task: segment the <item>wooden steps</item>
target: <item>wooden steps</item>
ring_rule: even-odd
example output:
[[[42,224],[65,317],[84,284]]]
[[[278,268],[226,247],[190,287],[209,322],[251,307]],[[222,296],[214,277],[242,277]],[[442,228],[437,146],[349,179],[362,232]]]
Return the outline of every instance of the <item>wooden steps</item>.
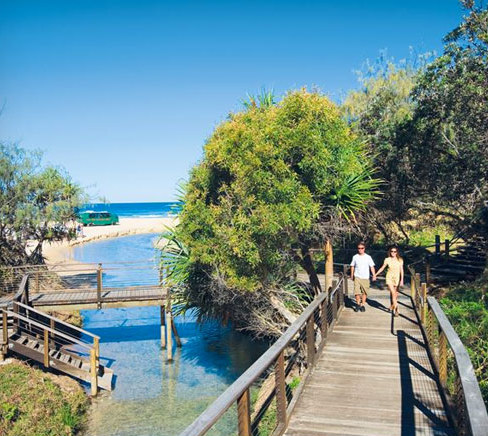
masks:
[[[49,351],[50,361],[50,367],[54,369],[88,383],[91,381],[90,366],[89,358],[75,354],[71,351],[67,351],[64,347],[58,347]],[[14,334],[9,337],[9,349],[13,352],[22,357],[34,360],[40,363],[44,363],[44,346],[43,339],[39,339],[35,337],[23,333],[21,334]],[[108,390],[112,390],[113,371],[100,364],[98,378],[98,386],[103,389]]]

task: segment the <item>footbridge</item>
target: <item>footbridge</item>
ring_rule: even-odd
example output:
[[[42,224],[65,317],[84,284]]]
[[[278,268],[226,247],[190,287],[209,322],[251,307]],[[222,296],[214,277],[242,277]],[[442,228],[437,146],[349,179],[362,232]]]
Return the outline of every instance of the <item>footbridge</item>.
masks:
[[[365,312],[354,312],[349,290],[353,283],[340,273],[327,292],[320,293],[301,315],[276,342],[179,436],[217,435],[262,436],[368,436],[459,435],[488,436],[488,416],[469,356],[435,298],[428,296],[427,285],[413,269],[409,293],[400,294],[400,315],[392,316],[388,290],[372,289]]]

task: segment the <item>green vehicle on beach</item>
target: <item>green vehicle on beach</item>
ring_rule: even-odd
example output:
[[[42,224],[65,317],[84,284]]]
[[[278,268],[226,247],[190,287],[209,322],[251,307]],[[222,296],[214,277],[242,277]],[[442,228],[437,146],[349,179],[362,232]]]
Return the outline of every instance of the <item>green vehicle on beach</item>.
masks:
[[[119,220],[118,215],[105,211],[84,211],[79,214],[78,221],[85,226],[90,226],[113,225],[118,224]]]

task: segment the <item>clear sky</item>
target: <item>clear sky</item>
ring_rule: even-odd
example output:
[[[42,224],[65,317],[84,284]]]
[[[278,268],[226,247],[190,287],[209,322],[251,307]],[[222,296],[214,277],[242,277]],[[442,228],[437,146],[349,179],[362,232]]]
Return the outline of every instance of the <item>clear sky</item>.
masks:
[[[396,59],[407,57],[411,46],[419,53],[442,49],[442,37],[459,23],[463,12],[457,0],[407,0],[237,1],[64,0],[60,1],[0,0],[0,105],[4,106],[0,119],[0,140],[18,142],[22,147],[44,149],[46,162],[61,165],[96,198],[103,195],[111,201],[172,201],[178,180],[187,178],[189,169],[201,158],[205,140],[230,111],[238,110],[247,93],[257,93],[263,87],[272,88],[278,96],[290,89],[317,86],[338,102],[347,90],[358,86],[354,73],[366,59],[376,59],[383,48]]]

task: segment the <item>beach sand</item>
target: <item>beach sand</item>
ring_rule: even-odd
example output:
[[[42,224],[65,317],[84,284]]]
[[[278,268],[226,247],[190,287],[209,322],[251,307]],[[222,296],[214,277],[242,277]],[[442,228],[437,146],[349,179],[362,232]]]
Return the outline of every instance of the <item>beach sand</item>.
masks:
[[[120,218],[119,225],[107,226],[95,226],[83,227],[83,237],[79,237],[75,240],[50,243],[45,243],[43,247],[43,253],[48,264],[74,263],[71,247],[88,242],[92,241],[136,234],[153,233],[162,233],[166,227],[170,227],[175,225],[177,221],[177,217],[165,217],[163,218]]]

